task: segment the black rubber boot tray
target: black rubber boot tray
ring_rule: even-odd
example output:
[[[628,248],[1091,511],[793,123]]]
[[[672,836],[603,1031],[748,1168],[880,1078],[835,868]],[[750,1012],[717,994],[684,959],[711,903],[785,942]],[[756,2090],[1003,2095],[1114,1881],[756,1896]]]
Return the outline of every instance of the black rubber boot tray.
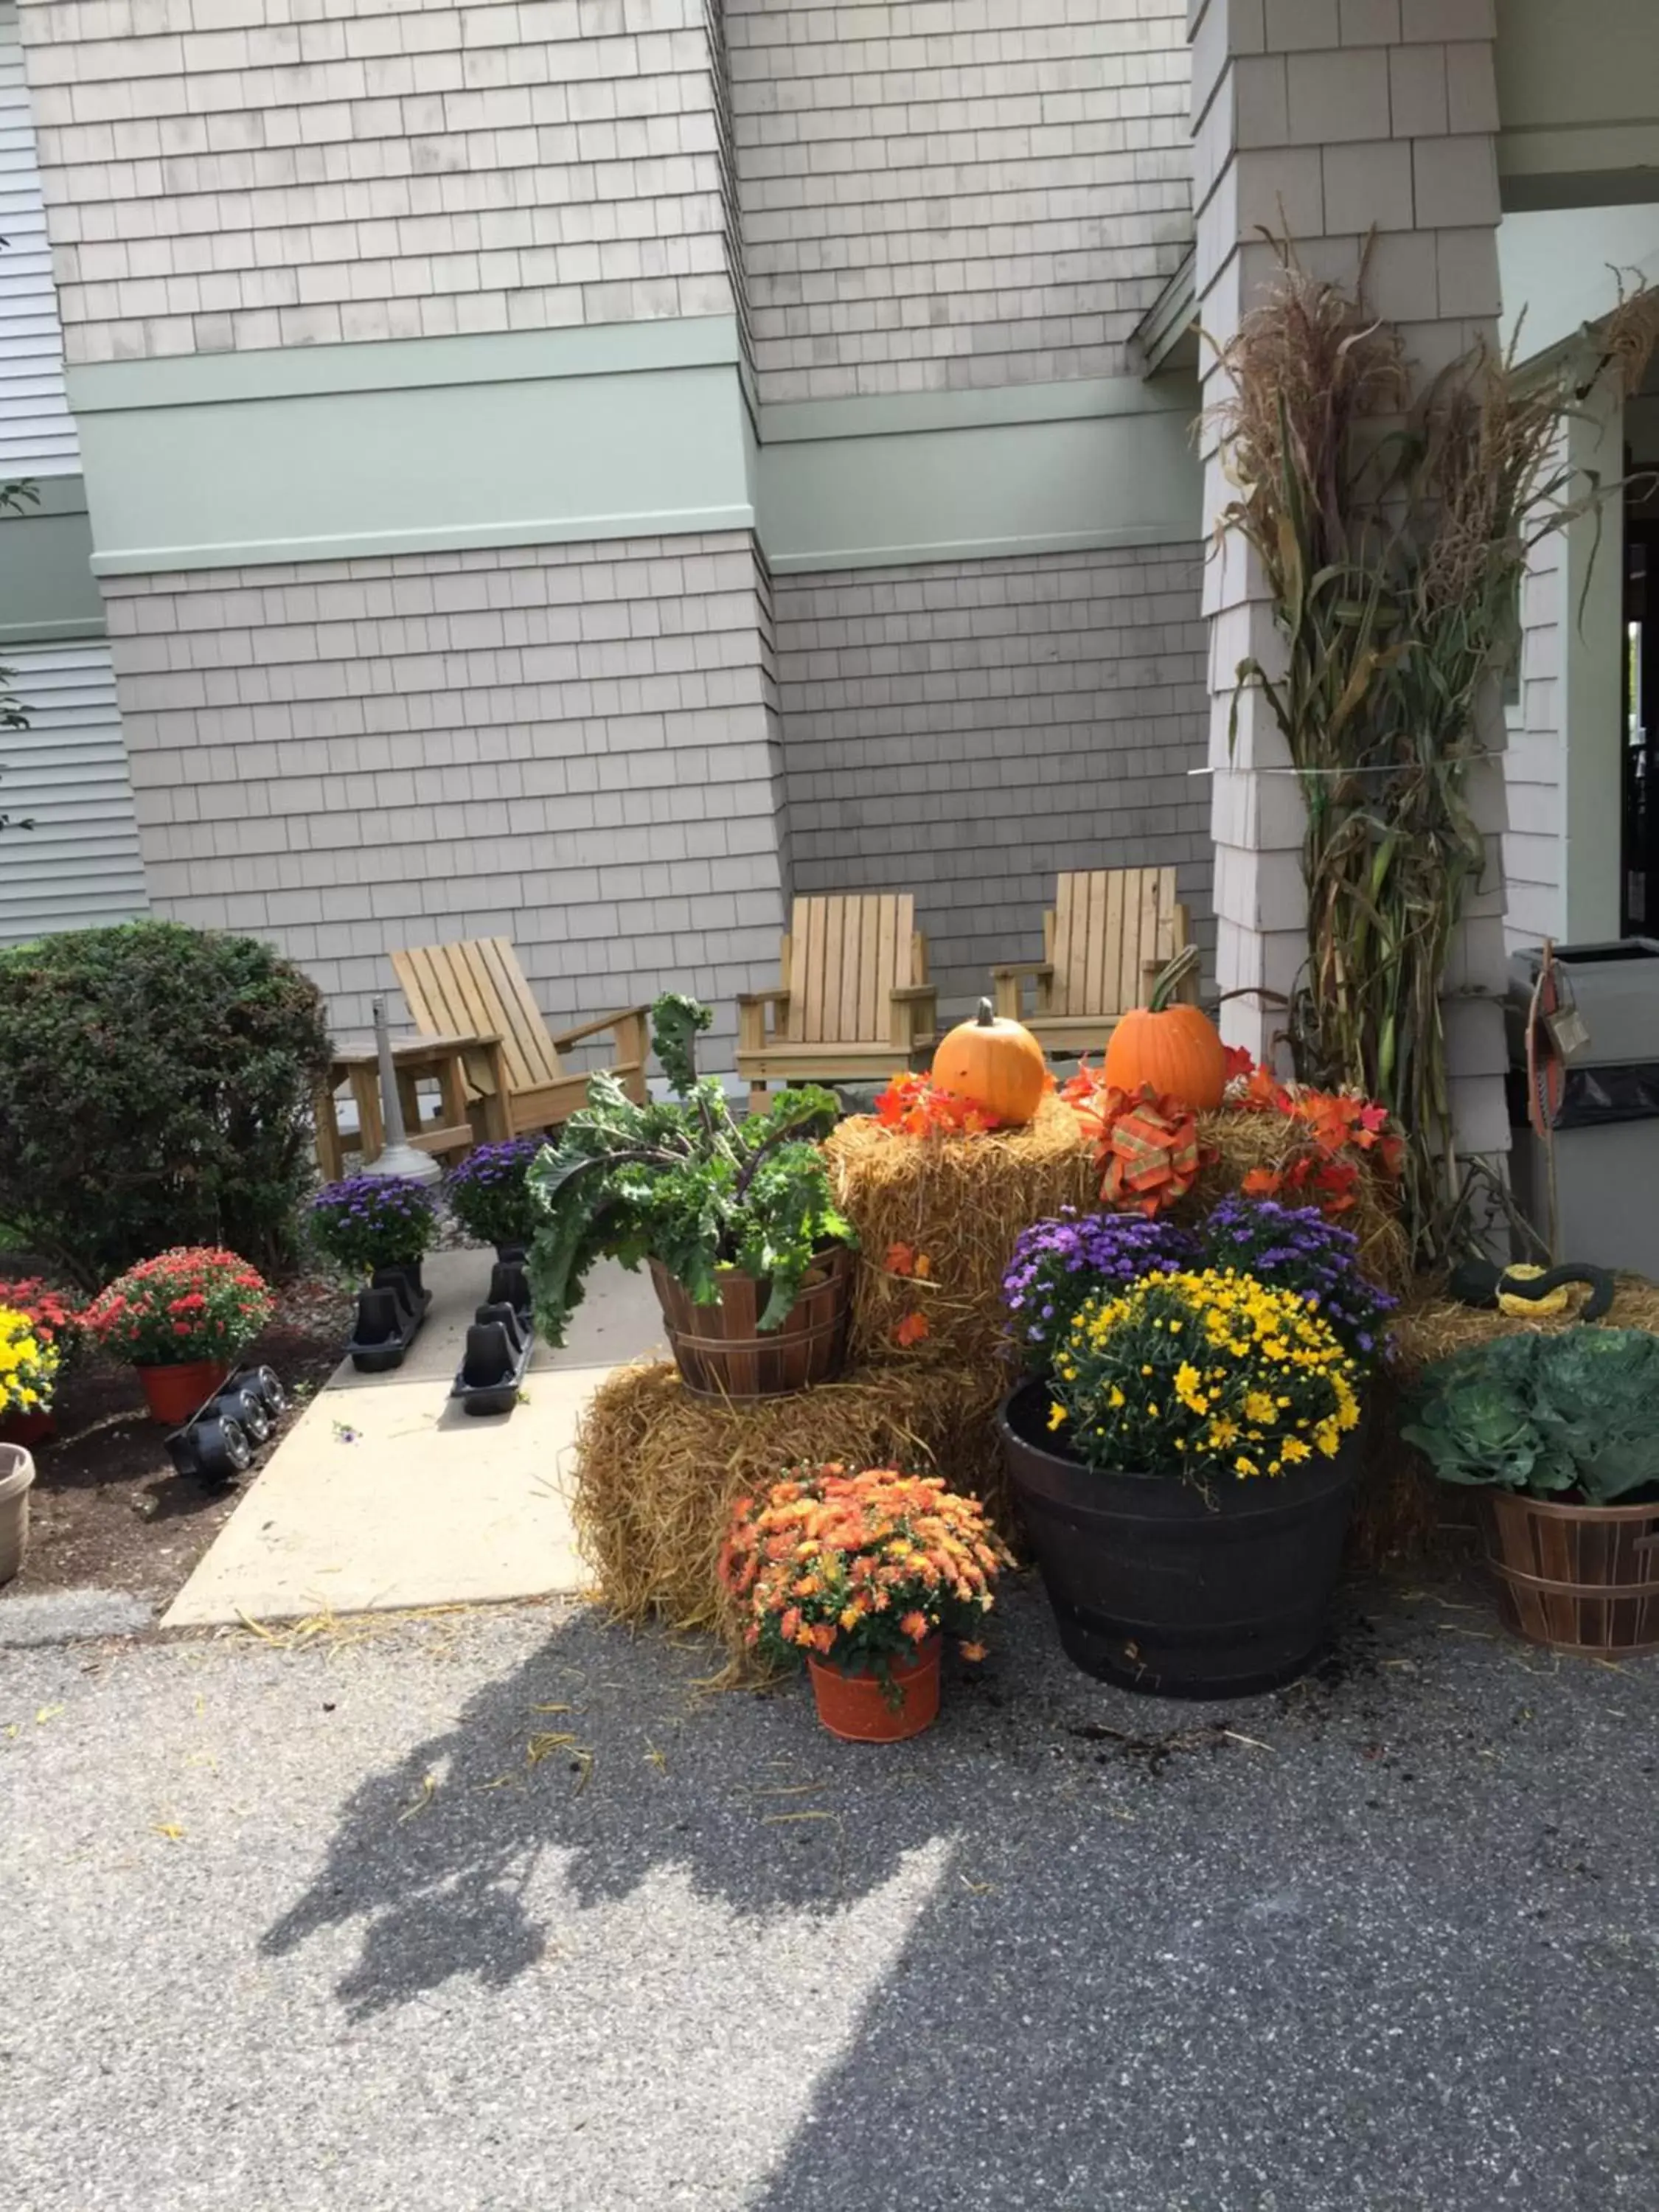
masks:
[[[469,1415],[510,1414],[517,1402],[533,1346],[528,1286],[521,1261],[499,1261],[493,1271],[489,1299],[477,1309],[474,1322],[468,1330],[465,1357],[450,1394]]]
[[[357,1371],[369,1373],[389,1371],[400,1366],[426,1316],[432,1295],[414,1275],[400,1268],[377,1269],[368,1287],[359,1292],[356,1328],[347,1350]]]

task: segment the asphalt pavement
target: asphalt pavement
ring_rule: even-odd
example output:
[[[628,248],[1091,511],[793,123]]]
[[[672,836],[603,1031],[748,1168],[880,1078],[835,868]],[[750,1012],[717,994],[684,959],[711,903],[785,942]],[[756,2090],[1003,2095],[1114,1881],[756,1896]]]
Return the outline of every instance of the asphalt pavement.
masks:
[[[1659,1662],[1561,1662],[1502,1638],[1478,1590],[1350,1592],[1334,1656],[1318,1676],[1279,1695],[1215,1709],[1145,1700],[1090,1683],[1057,1654],[1038,1592],[1012,1591],[990,1663],[948,1684],[941,1725],[906,1747],[841,1747],[816,1729],[806,1692],[708,1693],[708,1650],[611,1629],[580,1608],[533,1607],[366,1623],[299,1646],[242,1634],[22,1648],[0,1656],[0,2192],[17,2212],[1584,2212],[1659,2206]]]

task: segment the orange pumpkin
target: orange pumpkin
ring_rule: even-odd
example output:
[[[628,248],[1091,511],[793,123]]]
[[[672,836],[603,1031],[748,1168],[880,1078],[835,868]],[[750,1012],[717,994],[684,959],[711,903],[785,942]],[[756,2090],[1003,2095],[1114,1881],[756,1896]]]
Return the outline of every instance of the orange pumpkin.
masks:
[[[1048,1086],[1046,1057],[1037,1040],[1018,1022],[994,1016],[990,1000],[981,1000],[976,1018],[951,1030],[939,1044],[932,1065],[932,1080],[938,1087],[968,1100],[1002,1122],[1022,1125],[1031,1121]]]
[[[1156,977],[1146,1007],[1126,1012],[1111,1033],[1102,1072],[1106,1085],[1135,1097],[1145,1085],[1196,1111],[1214,1109],[1221,1104],[1227,1079],[1224,1050],[1215,1024],[1196,1006],[1170,1000],[1173,994],[1200,958],[1197,946],[1188,946]]]

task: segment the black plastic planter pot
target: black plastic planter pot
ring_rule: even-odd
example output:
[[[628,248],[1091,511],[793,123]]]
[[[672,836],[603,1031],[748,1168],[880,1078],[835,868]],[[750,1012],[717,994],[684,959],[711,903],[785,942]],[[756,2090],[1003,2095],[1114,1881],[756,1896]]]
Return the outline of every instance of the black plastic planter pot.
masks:
[[[1361,1459],[1353,1437],[1339,1455],[1277,1477],[1240,1481],[1213,1490],[1213,1503],[1176,1476],[1098,1472],[1054,1446],[1047,1427],[1050,1394],[1041,1379],[1020,1384],[1003,1404],[1000,1425],[1005,1458],[1067,1656],[1085,1672],[1138,1691],[1171,1697],[1212,1698],[1260,1693],[1301,1674],[1320,1648]]]

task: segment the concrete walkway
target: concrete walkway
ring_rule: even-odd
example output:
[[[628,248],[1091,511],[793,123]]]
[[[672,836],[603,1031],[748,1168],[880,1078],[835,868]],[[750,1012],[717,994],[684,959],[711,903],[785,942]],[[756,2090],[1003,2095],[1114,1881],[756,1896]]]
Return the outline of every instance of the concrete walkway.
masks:
[[[448,1396],[474,1310],[487,1290],[490,1259],[482,1251],[434,1255],[425,1268],[433,1306],[401,1369],[380,1376],[358,1375],[348,1359],[283,1440],[165,1616],[164,1626],[186,1626],[505,1599],[579,1590],[586,1578],[575,1549],[563,1479],[577,1422],[595,1383],[617,1364],[659,1349],[660,1316],[648,1281],[611,1264],[596,1270],[563,1349],[536,1344],[522,1402],[507,1416],[469,1417]]]

